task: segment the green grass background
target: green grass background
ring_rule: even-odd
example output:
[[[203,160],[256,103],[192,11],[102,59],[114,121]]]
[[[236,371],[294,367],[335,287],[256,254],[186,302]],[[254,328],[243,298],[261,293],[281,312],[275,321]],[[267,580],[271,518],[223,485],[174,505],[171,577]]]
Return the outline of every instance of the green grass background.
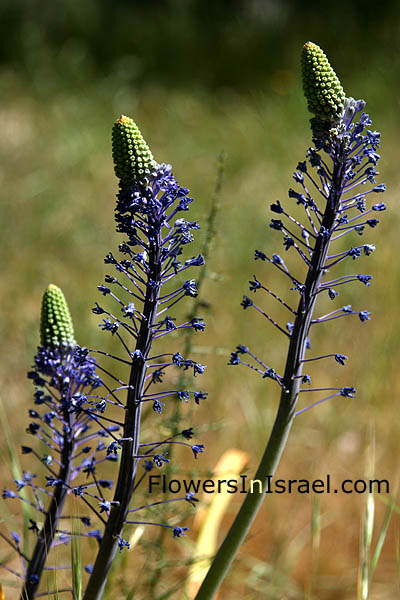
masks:
[[[301,89],[299,61],[302,44],[309,39],[324,47],[348,95],[365,98],[375,127],[383,133],[379,181],[387,184],[388,213],[381,213],[382,224],[363,238],[377,245],[376,253],[346,267],[375,275],[371,287],[343,287],[338,301],[373,312],[372,321],[363,326],[356,320],[340,320],[313,332],[313,347],[322,353],[336,351],[350,356],[346,369],[327,362],[312,372],[320,385],[356,385],[356,399],[337,399],[301,416],[295,426],[278,472],[285,478],[317,478],[329,473],[337,480],[365,476],[365,449],[371,424],[376,436],[376,477],[389,479],[393,492],[398,478],[399,432],[399,220],[399,8],[396,2],[311,2],[237,1],[93,2],[3,1],[0,7],[1,36],[0,107],[0,271],[1,393],[16,445],[24,442],[32,389],[26,377],[38,340],[40,297],[49,281],[61,286],[68,299],[80,344],[105,349],[110,342],[90,310],[105,272],[102,258],[120,242],[114,231],[113,212],[116,185],[110,153],[111,124],[122,113],[135,118],[158,161],[170,162],[180,183],[190,188],[196,200],[190,215],[204,223],[213,191],[219,153],[224,150],[227,157],[218,228],[202,294],[207,331],[195,340],[199,360],[210,365],[200,384],[210,396],[190,417],[190,424],[197,425],[208,450],[195,465],[205,473],[230,446],[249,452],[252,472],[267,437],[278,403],[278,389],[243,369],[225,366],[230,352],[238,342],[248,345],[279,371],[284,363],[287,342],[251,311],[242,312],[239,303],[254,272],[270,287],[291,297],[278,273],[253,261],[254,248],[282,252],[280,237],[268,227],[268,205],[278,198],[289,206],[287,195],[292,173],[310,143],[309,119]],[[360,526],[365,496],[324,495],[320,498],[321,530],[318,557],[312,565],[311,496],[289,495],[268,497],[220,598],[317,599],[355,599],[359,564]],[[396,555],[400,522],[393,516],[369,598],[394,599],[399,591]],[[136,598],[149,598],[144,576],[138,577],[129,554],[113,583],[112,597],[126,598],[125,590],[136,581]],[[184,568],[165,568],[158,595],[184,577]],[[1,485],[10,484],[5,439],[2,443]],[[267,298],[263,305],[283,323],[287,316]],[[190,556],[192,539],[179,546],[183,561]],[[152,570],[144,548],[134,560]],[[194,469],[187,455],[181,457],[181,471]],[[377,525],[383,520],[384,504],[377,499]],[[193,254],[200,247],[204,232],[199,232]],[[177,544],[171,546],[171,558],[176,558]],[[232,516],[240,499],[233,500]],[[16,592],[7,588],[7,600]]]

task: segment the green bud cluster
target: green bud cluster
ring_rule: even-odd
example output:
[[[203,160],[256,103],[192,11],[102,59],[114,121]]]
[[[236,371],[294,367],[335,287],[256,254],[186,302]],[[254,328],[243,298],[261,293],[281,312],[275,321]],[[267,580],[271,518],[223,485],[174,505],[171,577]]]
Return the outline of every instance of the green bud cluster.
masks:
[[[337,122],[343,112],[345,99],[345,93],[336,74],[332,68],[325,54],[319,46],[311,42],[307,42],[303,47],[301,62],[302,68],[303,87],[308,106],[309,111],[322,120],[330,122]]]
[[[47,288],[42,298],[40,332],[41,345],[47,347],[57,347],[61,345],[75,345],[73,326],[71,317],[66,300],[62,291],[58,286],[51,284]]]
[[[113,124],[112,135],[112,151],[115,173],[118,178],[124,183],[137,182],[147,176],[154,170],[156,163],[151,152],[135,122],[130,117],[122,116]]]

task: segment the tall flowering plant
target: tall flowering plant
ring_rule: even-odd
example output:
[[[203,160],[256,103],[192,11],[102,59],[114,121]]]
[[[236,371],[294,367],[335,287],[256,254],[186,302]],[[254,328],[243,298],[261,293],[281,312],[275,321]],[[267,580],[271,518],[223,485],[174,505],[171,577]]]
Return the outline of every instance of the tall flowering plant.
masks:
[[[21,536],[14,530],[9,538],[1,534],[16,552],[21,560],[21,572],[11,571],[23,581],[20,600],[30,600],[36,596],[44,570],[56,570],[56,566],[51,566],[52,548],[70,541],[72,533],[71,519],[79,519],[86,531],[81,535],[96,536],[96,531],[90,530],[91,520],[85,513],[67,517],[63,512],[67,496],[71,493],[76,496],[81,495],[81,488],[87,490],[87,498],[94,496],[90,493],[95,485],[93,478],[88,479],[88,465],[95,462],[105,443],[93,447],[87,444],[99,434],[91,430],[92,419],[91,414],[97,408],[80,410],[78,399],[84,395],[90,398],[102,382],[96,371],[95,361],[88,358],[87,351],[78,346],[75,340],[71,316],[64,296],[60,288],[51,283],[43,295],[41,315],[41,342],[36,354],[33,368],[27,375],[35,384],[34,407],[29,410],[30,421],[26,432],[41,442],[46,451],[43,456],[31,445],[22,445],[22,454],[33,456],[43,464],[47,473],[42,484],[38,475],[29,471],[24,471],[22,479],[14,481],[16,490],[8,489],[3,490],[3,499],[19,499],[30,507],[29,531],[34,540],[33,550],[30,556],[26,556],[21,546]],[[100,479],[96,483],[98,487],[109,487],[109,482]],[[85,498],[84,507],[90,515],[91,503]],[[101,431],[105,437],[109,431],[105,429]],[[1,565],[10,571],[8,565]]]
[[[204,331],[205,323],[198,316],[179,324],[170,311],[184,298],[197,296],[196,280],[182,278],[189,268],[203,265],[204,259],[202,255],[181,259],[185,246],[193,240],[192,231],[199,228],[197,221],[188,221],[180,215],[187,212],[192,201],[188,189],[179,186],[172,174],[171,166],[156,163],[136,124],[130,118],[123,116],[115,124],[113,130],[113,154],[116,174],[119,179],[119,190],[115,214],[117,230],[127,237],[118,247],[124,258],[118,261],[110,252],[104,261],[115,268],[117,276],[106,275],[106,285],[99,286],[99,291],[115,301],[119,314],[105,310],[98,303],[93,310],[96,314],[105,315],[101,327],[119,339],[125,356],[112,358],[127,365],[129,372],[128,382],[117,381],[117,390],[111,390],[107,401],[123,412],[122,435],[111,443],[106,452],[121,455],[115,493],[106,510],[108,516],[97,557],[84,596],[85,600],[101,598],[116,550],[130,545],[122,536],[124,525],[144,523],[134,514],[145,507],[130,509],[132,496],[146,475],[155,466],[159,468],[170,460],[163,449],[173,444],[187,446],[196,458],[204,449],[203,445],[189,443],[194,433],[191,427],[175,436],[153,442],[142,443],[140,439],[142,408],[150,404],[156,415],[161,415],[167,402],[199,402],[207,396],[201,391],[167,389],[162,391],[156,391],[169,368],[189,370],[195,375],[204,373],[205,366],[182,356],[178,351],[157,352],[155,343],[172,332],[189,328],[195,331]],[[175,538],[185,534],[186,528],[165,524],[146,522],[146,524],[171,528]],[[126,390],[125,404],[114,396],[114,391]],[[194,504],[195,499],[191,493],[180,499]],[[127,295],[127,301],[121,300],[118,293],[117,289]],[[143,473],[138,473],[139,463],[144,466]]]
[[[331,273],[342,262],[370,256],[375,249],[374,244],[353,242],[349,248],[343,251],[334,250],[338,240],[349,237],[352,232],[362,236],[365,231],[378,225],[377,214],[387,209],[383,202],[368,204],[368,198],[385,191],[385,185],[375,183],[380,133],[370,130],[371,120],[364,110],[366,102],[346,97],[340,82],[323,51],[314,43],[309,42],[304,45],[302,56],[303,87],[309,110],[314,114],[311,123],[314,146],[307,151],[306,160],[299,162],[293,176],[297,189],[290,188],[288,196],[304,209],[304,218],[301,223],[278,201],[270,206],[274,216],[269,226],[282,235],[284,250],[296,253],[305,272],[303,277],[293,273],[279,254],[269,256],[259,249],[255,251],[255,259],[269,264],[280,271],[298,295],[298,306],[291,306],[256,278],[250,281],[250,291],[259,295],[265,293],[283,305],[290,315],[290,321],[284,326],[280,325],[251,298],[244,296],[241,307],[246,310],[255,310],[288,339],[288,350],[285,368],[282,375],[246,346],[240,344],[231,355],[230,365],[243,365],[255,371],[263,378],[272,380],[279,386],[281,395],[275,422],[255,477],[263,482],[262,493],[249,493],[215,558],[195,599],[202,600],[213,598],[222,582],[261,505],[270,478],[274,473],[286,444],[289,433],[296,418],[305,411],[334,397],[352,398],[357,392],[351,383],[333,388],[312,387],[311,378],[306,369],[312,361],[333,360],[344,367],[347,357],[336,350],[320,356],[312,356],[310,349],[310,335],[314,326],[343,317],[351,318],[354,314],[364,325],[370,318],[371,312],[348,305],[336,307],[323,316],[314,316],[319,297],[326,295],[336,305],[340,287],[355,282],[366,286],[370,285],[372,276],[361,273],[335,276]],[[309,393],[322,393],[322,398],[298,408],[299,397]]]
[[[22,446],[22,454],[35,454],[49,471],[44,485],[37,484],[36,475],[26,471],[22,480],[15,480],[16,490],[3,490],[3,499],[17,498],[39,513],[40,520],[31,519],[29,528],[36,539],[33,552],[29,557],[21,548],[21,537],[14,531],[10,537],[0,534],[20,556],[22,573],[1,564],[24,582],[20,600],[30,600],[37,596],[43,572],[58,568],[49,564],[52,547],[67,543],[75,536],[96,538],[100,547],[93,563],[84,568],[89,576],[84,596],[86,600],[102,597],[115,553],[130,547],[124,536],[124,527],[141,524],[171,529],[174,538],[184,537],[187,527],[144,520],[136,513],[166,502],[184,501],[194,506],[197,500],[191,492],[179,498],[142,503],[135,508],[131,506],[132,496],[154,468],[161,468],[170,461],[167,449],[174,445],[187,447],[196,459],[205,446],[190,442],[194,435],[192,426],[157,441],[142,441],[141,430],[143,407],[150,407],[157,418],[174,402],[198,404],[208,396],[203,391],[162,386],[164,377],[170,369],[184,370],[196,376],[204,372],[206,366],[185,357],[165,343],[157,350],[158,341],[181,330],[203,331],[206,323],[196,315],[179,323],[171,311],[182,299],[198,295],[195,279],[185,279],[187,269],[205,264],[202,255],[182,259],[184,249],[193,239],[192,231],[200,228],[197,221],[188,221],[181,215],[188,211],[192,200],[187,189],[180,186],[173,176],[171,166],[156,163],[138,128],[129,117],[120,117],[113,127],[113,155],[119,186],[115,216],[117,228],[126,238],[118,247],[123,257],[119,260],[109,253],[104,262],[114,267],[116,274],[106,276],[105,283],[99,286],[99,293],[113,299],[116,308],[107,310],[96,303],[93,312],[104,317],[99,327],[119,340],[122,356],[78,346],[75,342],[71,318],[63,293],[54,285],[49,286],[43,297],[41,327],[41,344],[36,355],[34,368],[29,374],[35,385],[35,408],[29,411],[31,422],[27,430],[50,449],[43,458],[30,446]],[[118,464],[116,483],[103,477],[101,470],[107,460]],[[123,381],[113,368],[99,363],[93,356],[98,356],[128,370],[127,380]],[[75,498],[74,508],[83,512],[66,515],[67,497]],[[78,519],[83,527],[74,527],[72,519]],[[30,488],[32,499],[20,491]],[[74,565],[66,565],[62,569],[73,569]],[[56,594],[69,589],[46,592]],[[93,518],[97,529],[91,529]]]

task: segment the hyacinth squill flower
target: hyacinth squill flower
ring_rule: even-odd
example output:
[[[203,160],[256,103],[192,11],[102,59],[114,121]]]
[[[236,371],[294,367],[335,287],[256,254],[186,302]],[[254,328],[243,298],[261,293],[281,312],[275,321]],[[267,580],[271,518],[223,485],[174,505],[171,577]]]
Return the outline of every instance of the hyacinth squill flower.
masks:
[[[21,536],[14,530],[10,537],[0,534],[19,555],[22,569],[21,573],[11,570],[6,564],[0,565],[23,580],[20,600],[31,600],[37,595],[43,570],[57,568],[47,564],[58,557],[51,550],[60,544],[67,544],[71,538],[70,517],[62,515],[68,494],[80,497],[80,487],[90,488],[95,485],[87,466],[95,463],[101,447],[87,445],[98,436],[98,432],[89,433],[92,422],[96,423],[98,410],[95,403],[90,410],[79,409],[79,398],[83,395],[88,398],[103,383],[95,373],[96,365],[94,359],[89,359],[87,351],[76,344],[71,316],[63,292],[55,284],[50,284],[43,295],[40,328],[40,345],[37,350],[33,369],[27,375],[35,384],[34,408],[29,409],[30,422],[26,431],[48,449],[43,456],[31,445],[22,446],[22,454],[35,458],[42,464],[47,474],[41,483],[42,474],[24,470],[22,479],[14,481],[17,490],[5,489],[2,494],[3,499],[17,499],[28,504],[35,513],[27,525],[34,541],[32,554],[28,557],[21,549]],[[90,503],[81,503],[82,514],[73,517],[80,519],[86,530],[79,535],[93,537],[94,533],[91,529]],[[106,482],[108,488],[112,482]]]
[[[232,353],[229,364],[245,366],[258,373],[260,377],[274,383],[280,391],[280,403],[272,431],[254,479],[265,483],[261,493],[248,493],[234,522],[217,554],[195,600],[209,600],[215,596],[262,503],[269,478],[274,475],[294,420],[308,410],[328,400],[338,402],[336,410],[342,410],[340,401],[355,397],[356,391],[351,383],[346,382],[337,387],[313,387],[311,367],[317,361],[326,361],[344,367],[348,358],[340,348],[330,346],[339,342],[337,334],[330,342],[326,339],[327,349],[319,355],[311,351],[312,329],[328,323],[336,324],[338,318],[355,319],[360,325],[369,321],[371,314],[363,308],[337,304],[342,286],[354,284],[369,286],[373,277],[359,272],[334,275],[333,271],[345,261],[352,263],[362,257],[369,257],[376,248],[372,243],[359,243],[359,237],[378,226],[377,214],[387,209],[383,202],[367,201],[385,190],[385,185],[375,181],[380,133],[370,130],[371,120],[364,110],[366,102],[345,97],[342,86],[322,50],[315,44],[309,42],[304,45],[302,57],[303,85],[309,110],[315,115],[311,122],[315,146],[307,150],[306,159],[299,162],[293,176],[296,186],[288,190],[289,208],[278,200],[269,207],[274,214],[269,227],[282,237],[283,251],[297,256],[296,274],[285,264],[290,261],[276,252],[270,256],[261,250],[255,250],[255,260],[279,271],[291,290],[297,291],[297,305],[283,299],[271,290],[257,276],[249,282],[249,289],[260,301],[244,296],[241,307],[248,312],[255,310],[270,325],[276,328],[287,339],[288,349],[285,367],[281,373],[247,346],[240,343]],[[262,297],[267,295],[283,305],[290,319],[286,324],[279,324],[263,307]],[[315,316],[314,312],[323,296],[335,305],[325,314]],[[304,209],[304,218],[301,222],[290,214],[293,201]],[[299,408],[297,402],[310,394],[319,399]]]
[[[108,446],[107,453],[120,457],[119,469],[114,497],[105,514],[107,518],[97,556],[84,595],[84,600],[101,600],[115,552],[129,548],[129,542],[123,537],[125,525],[147,525],[171,529],[174,539],[184,535],[187,528],[165,523],[143,520],[135,513],[162,501],[131,507],[132,496],[154,467],[161,469],[170,460],[163,449],[172,444],[187,446],[195,458],[203,451],[203,445],[188,443],[194,433],[191,427],[161,440],[141,442],[141,416],[144,407],[151,406],[157,419],[170,403],[194,401],[195,405],[207,397],[204,392],[192,390],[177,390],[161,386],[166,370],[184,369],[196,376],[204,372],[205,366],[183,356],[175,349],[157,350],[158,340],[170,334],[189,328],[196,332],[205,330],[205,323],[198,317],[179,323],[170,312],[181,299],[194,298],[197,294],[196,282],[192,279],[182,280],[181,274],[189,268],[202,266],[205,258],[201,255],[183,259],[183,251],[193,239],[192,230],[200,229],[197,221],[188,221],[180,215],[188,211],[193,200],[189,196],[189,190],[180,186],[173,176],[171,166],[156,163],[137,126],[132,119],[122,116],[114,124],[112,132],[112,147],[115,171],[119,184],[115,214],[117,230],[126,237],[119,247],[122,260],[109,253],[104,262],[116,270],[115,275],[108,274],[98,289],[101,294],[113,300],[115,308],[106,309],[96,303],[93,312],[104,317],[100,327],[120,341],[123,358],[107,354],[107,358],[128,366],[127,381],[118,380],[118,386],[104,400],[121,410],[122,435]],[[196,500],[191,493],[179,499],[193,505]],[[108,371],[101,365],[103,374]]]

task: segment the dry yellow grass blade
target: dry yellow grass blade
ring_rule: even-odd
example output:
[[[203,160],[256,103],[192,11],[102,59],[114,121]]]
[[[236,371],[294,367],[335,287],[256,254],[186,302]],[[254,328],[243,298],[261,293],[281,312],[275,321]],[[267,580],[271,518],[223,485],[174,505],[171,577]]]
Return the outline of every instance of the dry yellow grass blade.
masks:
[[[198,535],[195,549],[192,558],[194,562],[190,569],[187,584],[186,592],[188,598],[194,598],[208,570],[211,560],[217,549],[218,533],[222,519],[234,494],[228,492],[223,488],[220,493],[211,495],[205,493],[201,499],[204,504],[197,512],[194,522],[194,528],[198,530]],[[223,454],[214,469],[214,480],[228,479],[236,479],[241,473],[249,458],[245,452],[234,449],[230,449]]]

